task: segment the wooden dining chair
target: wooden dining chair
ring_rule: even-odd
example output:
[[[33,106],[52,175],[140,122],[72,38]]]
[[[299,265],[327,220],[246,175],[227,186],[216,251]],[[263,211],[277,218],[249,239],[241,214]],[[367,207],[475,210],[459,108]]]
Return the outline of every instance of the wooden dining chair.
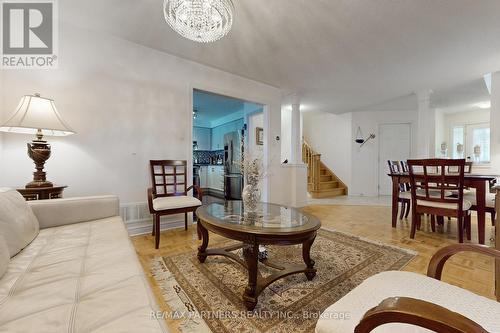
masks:
[[[491,218],[492,225],[495,226],[496,215],[495,204],[495,195],[487,192],[486,195],[485,202],[486,204],[485,211],[490,214]],[[470,201],[472,205],[470,210],[477,211],[476,197],[476,193],[473,189],[465,188],[464,191],[464,198],[469,201]],[[472,172],[473,162],[467,161],[465,163],[464,174],[471,174]],[[456,167],[451,167],[447,169],[449,173],[456,173]],[[456,191],[454,191],[454,195],[457,195]]]
[[[188,213],[193,211],[193,216],[196,209],[202,205],[202,191],[200,187],[196,185],[187,187],[187,161],[183,160],[150,160],[150,170],[152,187],[148,189],[148,204],[150,212],[153,216],[153,228],[152,235],[155,236],[155,248],[158,249],[160,242],[160,217],[166,215],[180,214],[184,213],[185,227],[186,231],[188,227]],[[189,190],[194,190],[198,197],[188,196]]]
[[[408,217],[411,205],[410,201],[411,199],[410,187],[409,184],[402,183],[399,184],[400,190],[398,202],[401,203],[400,220]],[[402,161],[395,161],[387,160],[388,164],[390,173],[393,174],[404,172],[402,168]]]
[[[465,159],[421,159],[419,160],[408,160],[412,201],[412,223],[411,227],[410,238],[415,238],[415,233],[421,222],[421,214],[428,214],[436,216],[442,224],[443,217],[452,217],[457,219],[458,227],[458,234],[459,242],[462,243],[464,238],[464,230],[466,231],[467,239],[471,240],[471,230],[470,213],[471,203],[463,198]],[[458,171],[453,173],[448,173],[448,167],[453,167]],[[459,193],[457,196],[450,196],[449,192],[455,190]],[[431,226],[435,231],[435,225]]]

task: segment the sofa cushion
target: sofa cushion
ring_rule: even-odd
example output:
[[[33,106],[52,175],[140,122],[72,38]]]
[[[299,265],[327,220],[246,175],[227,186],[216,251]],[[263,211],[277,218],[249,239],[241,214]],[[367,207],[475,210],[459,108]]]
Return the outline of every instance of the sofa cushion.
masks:
[[[196,198],[189,196],[172,196],[168,197],[160,197],[153,200],[153,208],[157,211],[169,209],[185,208],[201,206],[202,205],[201,201]]]
[[[21,194],[14,189],[0,188],[0,235],[2,235],[7,243],[9,253],[11,258],[24,248],[38,235],[39,229],[39,225],[37,219]]]
[[[156,311],[156,305],[135,252],[130,242],[128,234],[120,217],[113,217],[105,219],[45,229],[41,230],[39,236],[26,248],[11,260],[8,271],[0,281],[0,332],[162,332],[166,330],[162,321],[151,316],[152,311]]]
[[[7,246],[7,244],[3,236],[1,234],[0,236],[0,278],[2,278],[8,267],[10,260],[9,250]]]
[[[338,301],[326,309],[321,315],[316,327],[316,333],[351,333],[367,311],[376,306],[386,298],[399,296],[419,299],[431,302],[463,315],[479,324],[489,332],[500,332],[500,322],[497,317],[500,312],[500,303],[490,299],[480,296],[461,288],[428,277],[424,275],[410,272],[390,271],[377,274],[369,278]],[[380,333],[403,332],[407,333],[416,332],[432,332],[423,328],[411,325],[394,323],[382,325],[371,332]]]

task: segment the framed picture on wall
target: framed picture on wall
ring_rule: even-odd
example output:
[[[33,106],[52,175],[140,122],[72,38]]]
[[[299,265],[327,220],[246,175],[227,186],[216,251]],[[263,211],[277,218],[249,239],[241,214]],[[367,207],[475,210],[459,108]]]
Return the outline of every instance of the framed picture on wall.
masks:
[[[264,143],[264,129],[260,127],[256,127],[256,144],[259,145],[263,145]]]

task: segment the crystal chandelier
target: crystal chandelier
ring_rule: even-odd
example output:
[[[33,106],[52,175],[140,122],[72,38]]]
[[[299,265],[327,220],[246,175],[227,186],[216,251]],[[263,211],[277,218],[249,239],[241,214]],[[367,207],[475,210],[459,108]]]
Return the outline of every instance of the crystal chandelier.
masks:
[[[233,19],[233,5],[232,0],[164,0],[164,13],[167,23],[178,33],[184,37],[194,41],[206,43],[215,41],[225,36],[231,30]]]

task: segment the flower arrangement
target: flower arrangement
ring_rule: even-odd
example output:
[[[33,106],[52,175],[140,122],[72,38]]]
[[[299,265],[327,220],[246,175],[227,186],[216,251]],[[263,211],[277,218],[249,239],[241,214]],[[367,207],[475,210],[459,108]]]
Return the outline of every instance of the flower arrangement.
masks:
[[[243,187],[242,198],[243,202],[246,212],[250,213],[256,211],[257,205],[260,201],[261,194],[259,188],[259,183],[265,178],[266,174],[263,165],[262,158],[258,156],[256,157],[252,155],[246,153],[243,158],[241,163],[241,167],[243,171],[246,180],[246,184],[244,188]]]
[[[262,160],[259,156],[255,158],[251,156],[247,156],[248,154],[243,158],[242,162],[242,169],[246,179],[246,184],[253,186],[258,186],[261,180],[263,180],[265,176],[265,171],[264,173]]]

